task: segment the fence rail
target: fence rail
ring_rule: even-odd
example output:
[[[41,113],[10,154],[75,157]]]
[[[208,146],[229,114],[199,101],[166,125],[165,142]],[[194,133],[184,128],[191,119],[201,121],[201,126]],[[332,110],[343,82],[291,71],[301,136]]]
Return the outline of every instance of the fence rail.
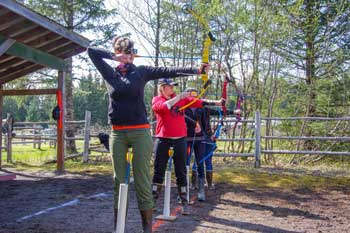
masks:
[[[323,140],[340,141],[350,141],[350,137],[327,137],[309,136],[311,137],[303,136],[268,136],[261,136],[261,138],[268,139],[272,139],[289,140]]]
[[[216,141],[230,142],[235,141],[255,141],[255,138],[234,138],[230,139],[226,138],[218,138]]]
[[[10,117],[6,120],[9,129],[12,129],[17,133],[17,131],[21,132],[23,134],[17,134],[7,133],[4,138],[6,147],[2,147],[7,150],[7,161],[12,163],[12,145],[19,144],[32,144],[35,149],[37,145],[40,150],[40,148],[42,143],[48,142],[52,142],[55,144],[57,140],[56,134],[47,133],[42,125],[57,125],[56,122],[43,121],[39,122],[9,122]],[[90,140],[90,130],[91,112],[85,111],[85,120],[73,121],[66,121],[65,124],[83,124],[84,128],[83,136],[67,137],[64,138],[65,141],[74,140],[84,140],[84,146],[83,151],[81,154],[85,163],[88,159],[88,156]],[[33,131],[29,133],[25,130],[30,130]],[[28,133],[24,134],[23,133]]]
[[[288,120],[305,120],[322,121],[349,121],[350,119],[350,117],[337,117],[333,118],[325,117],[262,117],[261,120],[271,120],[275,121]]]
[[[254,130],[254,136],[251,138],[243,138],[239,137],[235,138],[220,138],[216,140],[219,142],[250,142],[254,144],[252,153],[247,152],[239,153],[215,153],[212,155],[219,157],[255,157],[255,167],[260,167],[261,163],[261,154],[292,154],[315,155],[331,155],[346,156],[350,155],[350,152],[346,151],[323,151],[319,150],[315,151],[291,150],[269,149],[262,149],[261,145],[263,141],[284,140],[312,140],[329,141],[350,142],[350,136],[294,136],[296,135],[288,136],[282,135],[278,136],[274,135],[261,135],[262,126],[266,126],[268,124],[261,124],[265,121],[293,121],[297,120],[310,121],[350,121],[350,117],[334,117],[336,118],[323,117],[261,117],[260,113],[256,111],[254,119],[244,119],[238,122],[240,123],[252,123],[250,128]],[[99,148],[90,148],[90,138],[98,135],[90,133],[91,112],[86,111],[85,120],[79,121],[70,121],[65,123],[70,124],[84,124],[84,132],[83,136],[78,137],[66,137],[65,140],[84,140],[83,160],[85,163],[88,159],[89,152]],[[40,135],[31,134],[29,135],[19,135],[14,137],[13,139],[26,139],[31,140],[32,143],[38,143],[43,142],[40,140],[55,140],[55,138],[51,138],[51,136],[46,134]],[[19,129],[27,128],[34,129],[28,125],[34,126],[42,124],[57,124],[52,122],[18,122],[14,124],[17,125]],[[5,145],[7,146],[1,149],[5,149],[11,154],[11,144],[20,144],[24,142],[12,141],[12,135],[8,134],[5,138],[7,141]],[[237,122],[235,119],[224,120],[225,123]],[[212,122],[219,122],[219,120],[212,120]]]
[[[280,150],[263,150],[260,152],[268,154],[309,154],[316,155],[314,154],[327,155],[336,155],[349,156],[350,154],[350,152],[346,152],[330,151],[298,151]]]
[[[261,117],[260,113],[256,111],[254,120],[250,119],[240,121],[243,122],[254,122],[254,138],[241,138],[219,139],[217,141],[229,142],[238,141],[244,142],[245,141],[254,142],[254,153],[214,153],[214,156],[223,157],[255,157],[255,167],[260,167],[261,154],[291,154],[314,155],[328,155],[345,156],[349,156],[350,152],[346,151],[319,151],[321,150],[314,151],[292,150],[265,150],[261,148],[262,140],[310,140],[329,141],[350,142],[350,137],[346,136],[287,136],[261,135],[261,127],[267,124],[262,124],[263,121],[294,121],[298,120],[309,121],[350,121],[350,117],[336,117],[332,118],[328,117]],[[224,122],[237,122],[237,120],[224,120]],[[212,122],[219,122],[219,120],[212,120]]]
[[[339,136],[335,137],[327,136],[286,136],[282,135],[280,136],[266,135],[261,137],[261,139],[270,140],[306,140],[333,141],[346,142],[350,141],[350,137],[346,136]],[[287,154],[318,155],[330,155],[345,156],[349,156],[350,152],[346,151],[323,151],[319,150],[315,151],[293,150],[261,150],[261,153],[266,154]],[[288,121],[286,120],[293,121],[297,120],[310,121],[350,121],[350,117],[336,117],[332,118],[328,117],[261,117],[261,121]]]
[[[213,156],[222,157],[253,157],[256,155],[253,153],[214,153]]]

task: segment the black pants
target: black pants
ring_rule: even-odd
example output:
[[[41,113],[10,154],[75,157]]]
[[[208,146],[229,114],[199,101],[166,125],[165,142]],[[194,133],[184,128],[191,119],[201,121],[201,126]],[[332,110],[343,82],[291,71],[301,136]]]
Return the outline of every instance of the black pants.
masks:
[[[165,172],[167,168],[168,160],[169,159],[168,152],[170,147],[173,146],[174,151],[173,158],[177,186],[180,187],[187,186],[186,175],[186,143],[185,138],[173,139],[161,138],[157,138],[155,144],[155,156],[154,170],[153,183],[162,184],[164,180]]]
[[[200,178],[204,178],[205,177],[204,172],[204,161],[200,162],[204,157],[205,155],[205,147],[204,140],[198,140],[196,141],[188,141],[187,144],[190,153],[195,155],[195,158],[192,169],[193,171],[197,170],[199,179]],[[190,162],[190,156],[192,155],[188,155],[187,164],[191,163]],[[194,151],[191,150],[193,149]]]

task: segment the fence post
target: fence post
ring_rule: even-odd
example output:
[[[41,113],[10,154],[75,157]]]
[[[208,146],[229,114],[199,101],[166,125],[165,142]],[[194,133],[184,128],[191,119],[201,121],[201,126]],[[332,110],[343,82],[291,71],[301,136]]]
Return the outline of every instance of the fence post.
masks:
[[[40,127],[38,130],[38,135],[39,133],[38,138],[38,149],[41,149],[41,137],[42,131],[41,133],[42,128]]]
[[[84,145],[83,158],[83,162],[87,162],[88,160],[89,149],[90,131],[91,113],[90,111],[85,111],[85,117],[84,134]]]
[[[261,112],[257,111],[255,113],[255,168],[259,168],[261,164],[261,120],[260,113]]]
[[[11,162],[12,164],[12,137],[13,121],[13,116],[9,113],[7,113],[7,128],[8,126],[7,133],[7,162]]]
[[[35,127],[37,126],[33,125],[33,136],[34,134],[33,139],[34,137],[33,142],[33,147],[35,150],[36,146],[36,138],[35,134],[36,136],[36,131]]]

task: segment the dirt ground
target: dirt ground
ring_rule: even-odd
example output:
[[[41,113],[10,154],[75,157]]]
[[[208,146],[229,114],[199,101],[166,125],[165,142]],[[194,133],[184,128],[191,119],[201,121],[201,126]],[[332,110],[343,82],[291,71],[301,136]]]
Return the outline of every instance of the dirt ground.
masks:
[[[190,207],[191,215],[182,217],[177,211],[178,216],[176,222],[164,222],[154,219],[153,224],[154,232],[177,232],[181,233],[196,232],[216,233],[221,232],[286,232],[290,233],[313,232],[350,232],[350,192],[346,190],[323,190],[319,191],[303,190],[286,191],[277,189],[255,189],[242,186],[218,183],[215,190],[207,190],[207,201],[202,203],[196,202]],[[82,232],[87,233],[112,232],[112,203],[112,180],[110,175],[98,176],[86,174],[74,174],[68,173],[61,175],[45,172],[30,174],[17,174],[17,180],[0,182],[0,232],[12,233],[16,232],[37,233],[49,232],[54,233],[65,233]],[[127,232],[141,232],[141,220],[137,209],[133,185],[131,185],[129,208],[127,223]],[[176,209],[176,201],[175,188],[172,188],[172,210]],[[196,195],[192,190],[192,196]],[[163,200],[159,200],[160,206]],[[156,216],[162,213],[155,213]]]

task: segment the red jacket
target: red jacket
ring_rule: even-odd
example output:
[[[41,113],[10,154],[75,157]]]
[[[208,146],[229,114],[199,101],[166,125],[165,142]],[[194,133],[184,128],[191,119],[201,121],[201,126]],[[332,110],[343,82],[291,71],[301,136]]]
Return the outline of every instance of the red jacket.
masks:
[[[168,138],[187,137],[187,130],[185,121],[184,112],[176,112],[173,110],[174,108],[183,106],[191,102],[194,98],[189,97],[182,99],[175,104],[172,109],[169,109],[165,103],[168,99],[161,95],[152,98],[152,110],[155,112],[157,121],[156,130],[156,137]],[[203,107],[203,100],[198,100],[189,106],[195,108],[199,108]],[[173,97],[176,95],[172,96]]]

